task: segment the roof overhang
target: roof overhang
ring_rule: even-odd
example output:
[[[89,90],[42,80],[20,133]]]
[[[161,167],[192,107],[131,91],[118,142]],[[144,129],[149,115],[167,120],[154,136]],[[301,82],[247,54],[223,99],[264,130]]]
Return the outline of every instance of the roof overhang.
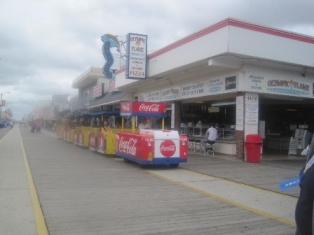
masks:
[[[100,78],[104,78],[101,68],[91,67],[90,68],[80,75],[80,76],[73,80],[72,84],[72,88],[80,88],[85,87],[96,82]]]

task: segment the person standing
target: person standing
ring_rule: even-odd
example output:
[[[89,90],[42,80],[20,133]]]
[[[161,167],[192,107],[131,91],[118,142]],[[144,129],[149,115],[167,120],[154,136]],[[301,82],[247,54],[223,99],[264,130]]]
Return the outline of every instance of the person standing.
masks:
[[[205,134],[206,138],[206,139],[201,140],[201,144],[204,146],[206,153],[209,150],[211,149],[205,145],[208,144],[214,144],[216,142],[217,136],[217,132],[218,134],[216,127],[215,129],[212,123],[209,124],[209,129],[207,130]]]

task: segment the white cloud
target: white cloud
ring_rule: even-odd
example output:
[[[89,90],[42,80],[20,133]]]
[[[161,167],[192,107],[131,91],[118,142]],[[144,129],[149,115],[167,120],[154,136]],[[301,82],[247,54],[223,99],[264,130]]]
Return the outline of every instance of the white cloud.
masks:
[[[6,97],[11,104],[16,118],[20,118],[34,107],[38,100],[50,99],[55,94],[73,94],[77,92],[71,86],[73,80],[91,66],[102,67],[105,61],[101,53],[102,44],[100,37],[107,32],[118,36],[122,41],[128,33],[139,33],[148,35],[148,51],[152,52],[194,32],[228,18],[232,18],[304,34],[314,37],[314,21],[313,17],[314,1],[310,0],[295,1],[291,0],[266,0],[262,1],[252,0],[201,0],[195,1],[173,0],[120,0],[112,1],[90,0],[45,1],[29,0],[18,0],[14,1],[1,1],[0,30],[0,92],[11,91]]]

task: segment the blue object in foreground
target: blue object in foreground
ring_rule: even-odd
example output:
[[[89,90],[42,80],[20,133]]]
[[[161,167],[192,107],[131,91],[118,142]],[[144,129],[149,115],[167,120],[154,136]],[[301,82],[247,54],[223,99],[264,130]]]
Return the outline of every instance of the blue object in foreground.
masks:
[[[281,191],[285,191],[293,188],[299,185],[301,178],[300,176],[294,178],[288,179],[279,183],[279,187]]]

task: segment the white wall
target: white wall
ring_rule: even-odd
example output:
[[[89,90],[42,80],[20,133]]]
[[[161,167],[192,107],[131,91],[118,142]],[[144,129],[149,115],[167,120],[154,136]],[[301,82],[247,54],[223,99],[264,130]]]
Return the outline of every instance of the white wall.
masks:
[[[303,42],[287,38],[264,33],[232,26],[229,26],[229,52],[248,56],[257,57],[262,59],[266,59],[299,65],[314,67],[314,45],[310,43]]]

